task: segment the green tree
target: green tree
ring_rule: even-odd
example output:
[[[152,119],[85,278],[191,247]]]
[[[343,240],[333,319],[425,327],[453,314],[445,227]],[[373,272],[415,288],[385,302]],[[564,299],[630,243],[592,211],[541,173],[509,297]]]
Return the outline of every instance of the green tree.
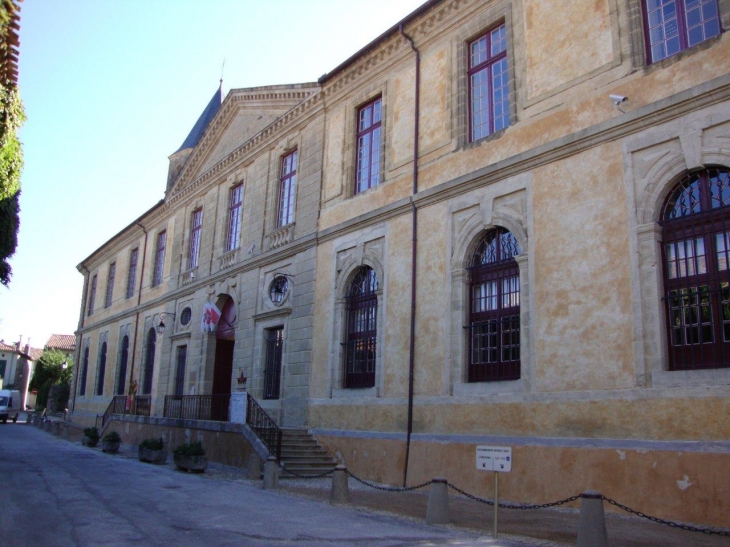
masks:
[[[73,360],[58,350],[50,349],[52,350],[46,350],[36,362],[33,375],[30,381],[29,388],[38,390],[38,395],[36,401],[37,407],[46,407],[48,402],[48,395],[52,386],[57,385],[69,386],[71,382],[73,365]],[[64,363],[68,366],[64,369],[63,367]]]
[[[17,19],[19,8],[16,0],[0,0],[0,58],[3,65],[0,69],[0,283],[8,287],[13,269],[7,261],[15,252],[17,245],[17,235],[20,223],[19,212],[20,181],[23,164],[22,147],[18,137],[18,132],[25,119],[22,103],[17,88],[16,73],[7,66],[12,64],[12,48],[17,42]]]

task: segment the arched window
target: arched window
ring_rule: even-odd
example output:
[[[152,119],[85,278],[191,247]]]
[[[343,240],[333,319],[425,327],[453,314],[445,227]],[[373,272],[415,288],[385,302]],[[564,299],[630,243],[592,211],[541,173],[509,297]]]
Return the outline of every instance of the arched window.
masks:
[[[97,378],[96,395],[103,395],[104,380],[105,374],[107,351],[107,343],[103,342],[99,352],[98,371]]]
[[[373,268],[363,266],[358,272],[350,286],[347,298],[347,336],[345,344],[346,350],[344,384],[344,388],[365,388],[375,386],[375,380],[377,323],[377,300],[378,280]]]
[[[81,375],[79,389],[79,396],[85,396],[87,378],[88,374],[89,356],[89,348],[88,343],[84,348],[82,363]]]
[[[725,168],[711,168],[685,176],[671,193],[663,209],[662,221],[664,277],[666,318],[668,326],[669,366],[670,370],[730,367],[730,171]]]
[[[156,336],[155,329],[151,328],[148,332],[145,359],[145,366],[142,390],[142,394],[151,394],[152,388],[152,383],[153,375],[156,344]]]
[[[512,234],[503,228],[497,228],[487,232],[480,242],[471,260],[469,268],[469,323],[467,327],[469,341],[468,348],[469,357],[467,375],[468,382],[479,382],[509,380],[518,380],[520,376],[520,291],[519,270],[515,257],[521,253],[520,246]]]
[[[125,387],[129,347],[129,337],[125,335],[122,340],[120,351],[120,357],[118,373],[116,395],[125,395]]]

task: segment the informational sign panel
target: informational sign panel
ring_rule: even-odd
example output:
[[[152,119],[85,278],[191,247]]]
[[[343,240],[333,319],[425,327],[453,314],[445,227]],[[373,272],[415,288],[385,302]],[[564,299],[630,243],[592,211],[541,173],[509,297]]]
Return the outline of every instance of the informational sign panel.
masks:
[[[502,472],[510,472],[512,463],[512,451],[511,447],[486,446],[477,446],[476,451],[476,467],[480,470]]]

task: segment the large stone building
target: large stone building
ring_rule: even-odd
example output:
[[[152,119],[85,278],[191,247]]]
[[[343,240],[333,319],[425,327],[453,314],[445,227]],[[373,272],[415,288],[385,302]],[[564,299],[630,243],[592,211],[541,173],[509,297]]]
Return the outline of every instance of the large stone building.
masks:
[[[728,260],[730,241],[730,55],[730,0],[431,0],[314,83],[234,89],[223,99],[218,91],[179,151],[171,156],[166,197],[78,265],[86,280],[78,334],[73,420],[89,423],[136,380],[138,398],[152,417],[164,415],[168,396],[230,394],[237,378],[248,378],[248,391],[281,427],[307,428],[355,473],[390,484],[416,483],[441,474],[481,495],[490,492],[485,475],[475,469],[475,445],[511,445],[515,463],[503,483],[504,496],[515,501],[551,501],[592,487],[648,513],[687,521],[725,525],[730,498],[730,283]],[[214,306],[222,313],[216,328],[204,321]],[[211,418],[227,420],[227,409],[213,408]]]

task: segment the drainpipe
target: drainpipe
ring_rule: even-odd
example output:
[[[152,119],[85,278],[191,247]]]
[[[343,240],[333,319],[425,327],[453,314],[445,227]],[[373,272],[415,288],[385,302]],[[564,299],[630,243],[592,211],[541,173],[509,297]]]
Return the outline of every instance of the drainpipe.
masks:
[[[414,379],[415,363],[414,359],[415,349],[416,288],[417,274],[417,240],[418,214],[415,197],[418,192],[419,127],[420,107],[420,69],[421,59],[420,52],[416,47],[413,39],[403,29],[402,23],[399,27],[399,32],[409,42],[412,49],[415,53],[415,94],[413,172],[412,211],[412,257],[411,280],[411,303],[409,357],[409,381],[408,404],[407,437],[403,483],[403,487],[407,485],[408,468],[413,421],[414,389]]]
[[[136,350],[136,344],[138,328],[139,314],[139,307],[141,302],[141,298],[143,285],[146,253],[148,237],[148,233],[144,226],[138,221],[136,224],[141,228],[145,235],[143,248],[141,269],[138,295],[137,310],[135,317],[135,323],[132,350],[132,356],[130,370],[130,386],[134,377],[134,369]]]

